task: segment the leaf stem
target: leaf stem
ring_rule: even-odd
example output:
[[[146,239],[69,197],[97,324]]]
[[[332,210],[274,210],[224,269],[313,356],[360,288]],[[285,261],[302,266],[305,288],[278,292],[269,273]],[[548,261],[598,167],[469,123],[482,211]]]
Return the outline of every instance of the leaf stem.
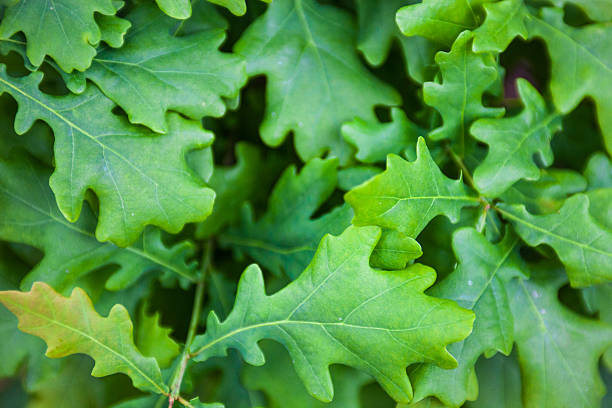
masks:
[[[469,170],[464,163],[462,159],[458,155],[457,157],[456,153],[446,144],[445,149],[453,161],[458,166],[461,171],[467,182],[474,190],[478,191],[475,184],[471,174]]]
[[[200,318],[203,301],[206,275],[211,263],[213,248],[212,240],[208,239],[203,257],[202,266],[202,272],[199,280],[196,286],[196,289],[188,332],[184,347],[179,364],[176,368],[172,378],[171,387],[171,391],[169,397],[169,404],[168,408],[172,408],[174,401],[178,400],[182,404],[187,407],[191,407],[191,405],[179,395],[183,378],[190,355],[189,350],[195,336],[197,328]]]

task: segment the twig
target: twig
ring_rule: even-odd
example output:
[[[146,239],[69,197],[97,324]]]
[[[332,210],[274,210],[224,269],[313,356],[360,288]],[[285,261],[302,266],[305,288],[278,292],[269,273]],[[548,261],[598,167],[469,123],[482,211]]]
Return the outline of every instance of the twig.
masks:
[[[187,337],[180,361],[173,375],[168,408],[172,408],[175,400],[188,407],[192,406],[179,395],[182,382],[190,355],[189,350],[195,336],[200,317],[203,301],[206,275],[210,267],[213,249],[212,240],[208,240],[203,256],[202,267],[202,274],[196,286],[196,290],[190,322]]]

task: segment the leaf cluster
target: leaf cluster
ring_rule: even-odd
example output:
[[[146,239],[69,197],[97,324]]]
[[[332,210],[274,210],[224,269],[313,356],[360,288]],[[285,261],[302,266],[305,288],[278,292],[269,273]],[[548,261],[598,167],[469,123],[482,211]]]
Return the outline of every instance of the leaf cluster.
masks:
[[[598,0],[339,0],[263,0],[248,3],[243,0],[1,0],[0,29],[0,249],[0,405],[15,407],[167,408],[345,407],[596,407],[612,405],[612,7]]]

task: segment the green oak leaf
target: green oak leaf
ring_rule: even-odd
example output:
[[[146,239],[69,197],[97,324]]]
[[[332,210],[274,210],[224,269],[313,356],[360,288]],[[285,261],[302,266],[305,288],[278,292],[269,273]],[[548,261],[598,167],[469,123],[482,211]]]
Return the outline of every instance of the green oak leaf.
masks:
[[[482,354],[493,354],[499,351],[506,355],[511,353],[513,341],[513,319],[507,292],[507,284],[513,277],[524,276],[525,267],[518,254],[518,238],[509,231],[498,245],[493,245],[481,234],[473,228],[462,228],[453,234],[453,248],[458,261],[458,266],[452,273],[427,293],[432,296],[454,300],[461,306],[469,310],[473,310],[476,316],[472,333],[463,341],[449,346],[449,350],[457,359],[459,366],[452,370],[444,370],[432,364],[421,364],[410,371],[410,377],[415,389],[415,401],[420,400],[428,396],[434,396],[449,407],[460,407],[468,399],[475,399],[470,390],[476,362]]]
[[[530,213],[537,214],[549,214],[558,211],[570,195],[584,191],[587,186],[586,180],[578,173],[571,170],[549,169],[546,170],[542,169],[538,179],[534,181],[524,180],[517,182],[499,197],[503,202],[509,204],[523,204]]]
[[[481,357],[476,364],[476,373],[480,384],[478,398],[474,401],[468,401],[465,405],[466,408],[523,408],[521,397],[521,382],[519,365],[516,357],[516,353],[512,353],[509,357],[497,354],[491,358],[487,358]]]
[[[29,395],[28,408],[78,407],[83,408],[107,408],[106,402],[113,397],[108,391],[108,385],[101,380],[90,376],[92,360],[83,355],[74,355],[59,360],[44,358],[41,365],[36,367],[37,372],[35,380],[28,378],[24,385]],[[44,346],[39,352],[44,353]]]
[[[473,52],[492,52],[499,53],[505,50],[513,39],[518,36],[523,39],[527,39],[529,34],[524,19],[526,11],[523,0],[506,0],[498,2],[485,4],[483,6],[486,13],[486,17],[482,25],[474,30]]]
[[[226,113],[225,99],[237,98],[240,89],[246,82],[245,63],[241,57],[227,53],[221,53],[218,48],[226,38],[225,28],[211,28],[182,36],[176,36],[175,21],[161,13],[157,8],[149,4],[141,4],[126,16],[135,27],[127,34],[124,46],[117,49],[108,48],[100,51],[93,60],[91,67],[79,75],[92,81],[111,99],[125,110],[131,122],[145,125],[157,132],[166,133],[168,129],[168,119],[165,112],[174,111],[196,120],[206,116],[220,117]]]
[[[369,258],[380,236],[380,229],[375,227],[349,227],[341,236],[324,236],[310,265],[295,281],[271,296],[266,295],[261,271],[255,264],[247,268],[240,281],[234,309],[222,324],[214,313],[209,314],[206,333],[196,337],[191,350],[196,361],[203,361],[211,357],[226,355],[228,348],[237,348],[247,363],[261,366],[266,360],[257,342],[262,339],[271,339],[281,343],[288,349],[297,372],[311,394],[322,401],[330,401],[334,395],[328,366],[335,363],[355,367],[372,375],[393,398],[400,402],[408,402],[412,396],[412,391],[405,369],[410,363],[428,361],[451,369],[457,363],[445,349],[446,344],[461,340],[469,334],[474,316],[451,301],[429,297],[422,292],[435,281],[435,272],[430,268],[417,264],[400,271],[381,271],[369,267]]]
[[[339,234],[351,223],[352,211],[348,205],[337,207],[324,215],[313,219],[312,215],[332,195],[337,183],[337,159],[321,159],[315,158],[308,162],[298,174],[294,165],[287,168],[283,173],[271,193],[267,211],[261,218],[255,221],[251,207],[245,207],[240,223],[230,228],[220,236],[220,243],[231,248],[239,254],[245,253],[278,276],[285,274],[294,280],[306,267],[312,258],[320,240],[326,233]]]
[[[113,16],[123,5],[123,1],[103,0],[66,0],[42,1],[20,0],[6,7],[0,26],[0,39],[4,40],[8,39],[17,32],[23,32],[27,40],[27,56],[30,62],[36,66],[41,65],[46,55],[51,56],[64,71],[70,72],[74,69],[84,71],[90,66],[92,59],[96,54],[96,47],[103,38],[102,27],[104,31],[105,40],[114,36],[122,37],[129,25],[114,18],[114,24],[108,24],[108,19],[101,28],[94,18],[94,13],[99,13],[106,16]],[[108,41],[110,46],[118,45],[116,41]]]
[[[244,366],[243,371],[243,379],[245,386],[249,389],[262,391],[267,397],[267,408],[322,408],[326,407],[333,408],[360,407],[360,389],[366,384],[371,381],[371,377],[364,373],[342,366],[333,366],[330,372],[335,384],[334,399],[329,403],[322,402],[310,396],[294,370],[289,354],[280,344],[268,341],[261,344],[262,351],[268,357],[265,366]]]
[[[538,156],[543,166],[550,166],[553,161],[553,154],[550,144],[552,137],[561,127],[561,117],[555,112],[550,110],[541,96],[537,91],[526,79],[518,78],[517,83],[518,91],[524,106],[520,114],[508,118],[490,119],[480,119],[472,124],[470,132],[476,139],[489,145],[488,154],[475,170],[473,175],[476,186],[481,193],[491,197],[498,197],[519,179],[536,180],[540,175],[540,170],[534,161],[534,156]]]
[[[391,109],[391,122],[366,121],[360,118],[356,118],[351,122],[345,123],[341,128],[342,135],[346,141],[357,148],[356,158],[363,163],[372,163],[384,161],[387,155],[391,153],[398,154],[404,150],[414,151],[419,130],[416,125],[409,120],[402,109],[395,107]]]
[[[612,89],[612,49],[606,39],[612,36],[612,23],[591,24],[581,27],[573,27],[564,23],[562,9],[543,8],[541,12],[541,18],[526,18],[527,26],[531,37],[539,37],[545,42],[551,58],[551,69],[550,88],[553,103],[559,111],[565,114],[571,111],[586,97],[590,97],[595,101],[597,116],[608,152],[612,152],[612,100],[609,96]],[[573,61],[569,65],[566,61]]]
[[[17,375],[20,367],[30,362],[34,359],[37,367],[38,360],[41,360],[44,352],[44,343],[39,339],[21,332],[17,328],[17,318],[5,308],[0,306],[0,338],[2,338],[0,345],[0,378],[5,378]],[[17,256],[11,251],[6,244],[0,244],[0,291],[4,291],[18,289],[21,278],[28,270],[28,266],[19,261]]]
[[[603,153],[599,152],[593,155],[589,160],[584,171],[584,176],[586,177],[590,191],[595,189],[612,187],[612,162],[609,157]]]
[[[610,22],[612,19],[612,8],[606,0],[551,0],[549,1],[557,7],[562,8],[568,4],[572,4],[582,9],[591,20],[599,22]]]
[[[312,0],[274,0],[266,12],[249,27],[234,47],[235,52],[246,57],[248,76],[263,75],[267,76],[266,93],[266,106],[260,134],[264,142],[271,146],[279,146],[289,132],[293,132],[296,150],[301,159],[305,161],[329,151],[345,163],[350,155],[350,149],[339,135],[341,124],[359,116],[365,120],[375,120],[373,108],[377,105],[398,105],[401,99],[398,93],[367,70],[360,61],[354,47],[353,40],[356,35],[355,23],[348,13],[331,5],[322,5]]]
[[[216,4],[222,6],[226,8],[235,15],[240,16],[244,15],[246,12],[246,5],[245,0],[206,0],[211,3]],[[272,0],[260,0],[269,4]]]
[[[27,131],[37,119],[47,122],[54,132],[55,169],[49,181],[62,214],[73,223],[79,218],[86,190],[91,189],[97,196],[100,203],[99,221],[96,230],[96,238],[101,241],[109,240],[124,247],[137,239],[146,224],[153,224],[171,232],[178,232],[186,222],[201,221],[211,212],[214,195],[186,164],[185,155],[187,151],[204,148],[212,143],[213,135],[203,129],[199,123],[187,120],[176,114],[168,114],[169,132],[164,135],[158,135],[131,125],[123,118],[112,113],[114,104],[92,85],[81,95],[52,96],[41,92],[38,87],[42,77],[42,72],[35,72],[28,76],[16,78],[6,74],[3,64],[0,68],[0,91],[8,93],[17,100],[19,107],[15,121],[15,129],[19,134]]]
[[[572,406],[597,407],[605,391],[598,373],[598,361],[602,353],[612,345],[612,327],[601,322],[583,317],[561,305],[558,299],[558,290],[565,282],[565,277],[551,266],[545,265],[545,272],[526,280],[518,279],[511,283],[509,290],[515,325],[514,333],[522,376],[524,408]]]
[[[426,82],[423,86],[423,96],[425,103],[439,111],[443,121],[443,125],[433,130],[428,136],[435,140],[449,139],[456,147],[458,154],[463,155],[470,125],[475,119],[497,117],[503,115],[505,109],[484,106],[482,100],[483,94],[496,82],[498,75],[497,64],[491,54],[476,54],[471,50],[473,33],[466,31],[461,34],[453,44],[450,52],[437,52],[435,59],[441,70],[442,83]]]
[[[384,230],[374,250],[370,259],[370,265],[375,268],[394,270],[404,269],[409,262],[422,256],[422,249],[418,242],[414,239],[396,230]]]
[[[97,241],[94,234],[97,219],[87,204],[75,224],[68,222],[59,211],[48,182],[51,171],[25,155],[21,154],[10,160],[0,160],[0,212],[4,215],[0,222],[0,239],[29,245],[44,251],[43,259],[23,278],[21,286],[25,291],[36,281],[45,281],[61,292],[71,288],[80,277],[106,265],[119,265],[105,283],[107,289],[118,290],[132,284],[146,272],[153,269],[161,271],[167,280],[171,274],[190,282],[196,280],[195,264],[187,261],[194,253],[193,244],[186,242],[178,243],[171,247],[166,247],[161,238],[161,232],[151,227],[131,246],[120,248],[109,242],[105,243]]]
[[[158,6],[164,13],[173,18],[182,20],[186,19],[190,17],[192,12],[191,0],[155,0]]]
[[[515,205],[499,204],[497,208],[505,218],[512,223],[520,237],[531,246],[546,244],[553,248],[566,268],[572,287],[582,287],[612,281],[612,270],[609,266],[612,261],[612,232],[595,221],[589,213],[589,198],[583,194],[577,194],[567,199],[561,208],[557,213],[546,215],[533,215],[528,212],[523,205]]]
[[[238,142],[235,148],[236,164],[232,166],[215,166],[213,173],[208,183],[216,194],[213,211],[207,219],[197,225],[196,236],[200,239],[207,238],[216,234],[229,224],[233,224],[240,219],[241,209],[245,202],[253,199],[256,195],[261,194],[261,190],[267,191],[267,187],[271,184],[269,171],[266,167],[266,161],[262,153],[256,146],[243,142]]]
[[[87,354],[97,361],[92,371],[93,376],[99,377],[117,373],[128,374],[136,388],[156,393],[167,394],[168,388],[163,382],[160,370],[154,358],[143,356],[134,345],[132,338],[133,326],[127,311],[122,305],[116,305],[112,308],[108,317],[103,317],[97,314],[90,299],[82,289],[75,287],[70,297],[63,297],[46,284],[41,282],[35,282],[30,292],[8,291],[0,291],[0,302],[19,318],[19,330],[42,338],[47,344],[46,356],[53,358],[58,358],[78,353]]]
[[[446,177],[437,166],[432,158],[423,138],[419,138],[417,145],[417,157],[415,161],[409,162],[395,155],[389,155],[387,161],[387,170],[380,174],[345,194],[345,201],[353,207],[355,214],[353,221],[354,225],[374,225],[397,230],[411,237],[416,237],[435,216],[444,214],[454,223],[458,221],[461,207],[478,205],[479,199],[471,194],[461,180],[453,180]]]
[[[470,30],[480,25],[482,19],[479,12],[479,6],[492,0],[424,0],[419,3],[405,6],[398,10],[396,17],[397,23],[402,33],[407,36],[420,36],[445,45],[450,46],[461,32],[465,30]]]
[[[612,326],[612,283],[610,283],[584,288],[581,293],[589,313],[598,313],[599,320],[600,320]],[[612,347],[609,347],[603,355],[603,361],[612,373]]]
[[[434,55],[438,49],[438,45],[422,37],[407,37],[402,34],[395,23],[395,16],[398,9],[403,6],[415,3],[417,0],[387,0],[383,2],[372,0],[357,0],[356,4],[358,19],[358,42],[357,49],[362,52],[367,62],[374,66],[379,66],[387,59],[394,39],[398,42],[402,49],[406,66],[410,76],[420,83],[432,78],[435,70]]]
[[[180,347],[170,336],[172,329],[161,326],[159,311],[151,315],[146,313],[146,304],[141,307],[138,321],[136,326],[135,341],[136,346],[144,356],[155,358],[162,369],[170,366],[175,358],[180,352]]]
[[[372,178],[382,172],[382,170],[375,166],[358,165],[356,166],[342,168],[338,172],[338,188],[343,191],[348,191]]]

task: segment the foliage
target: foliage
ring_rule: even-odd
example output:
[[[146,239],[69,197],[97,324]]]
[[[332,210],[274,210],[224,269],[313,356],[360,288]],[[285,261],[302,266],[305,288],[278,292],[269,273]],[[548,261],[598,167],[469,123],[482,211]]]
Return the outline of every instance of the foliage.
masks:
[[[88,408],[425,407],[598,407],[611,402],[612,351],[612,7],[604,0],[268,0],[248,2],[244,0],[0,0],[0,271],[0,404],[19,408],[84,407]]]

